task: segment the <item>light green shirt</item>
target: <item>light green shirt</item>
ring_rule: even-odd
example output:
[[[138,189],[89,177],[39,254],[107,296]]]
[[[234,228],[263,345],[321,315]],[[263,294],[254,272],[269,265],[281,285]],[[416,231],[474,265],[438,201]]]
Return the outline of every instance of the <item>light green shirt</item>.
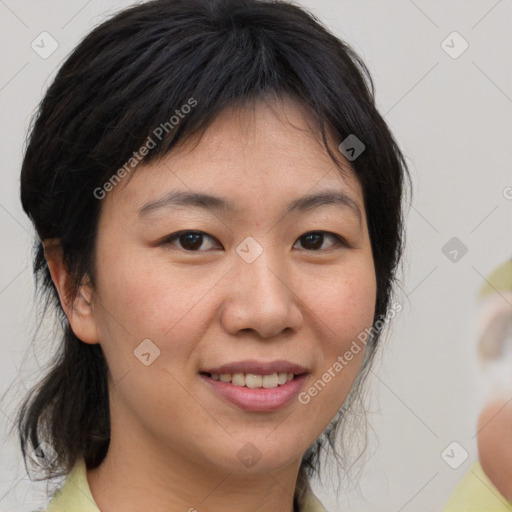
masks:
[[[512,502],[508,501],[499,491],[490,480],[484,472],[478,460],[469,469],[463,477],[451,495],[442,512],[512,512]]]
[[[442,512],[512,512],[512,502],[507,501],[485,474],[479,462],[477,460],[463,477],[449,498]],[[85,463],[82,458],[77,463],[68,476],[63,486],[54,493],[50,502],[44,512],[101,512],[93,499],[86,477]],[[312,492],[308,490],[300,512],[326,512],[326,510],[318,499]]]
[[[67,477],[63,486],[54,493],[47,507],[43,512],[101,512],[94,500],[87,481],[86,468],[84,459],[80,459],[73,468]],[[301,509],[301,512],[326,512],[325,508],[312,492],[309,490],[305,496],[304,504]]]

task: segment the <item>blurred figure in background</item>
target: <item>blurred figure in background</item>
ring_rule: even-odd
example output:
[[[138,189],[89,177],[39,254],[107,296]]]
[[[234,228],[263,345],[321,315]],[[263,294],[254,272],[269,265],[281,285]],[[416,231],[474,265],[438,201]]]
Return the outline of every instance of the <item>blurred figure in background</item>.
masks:
[[[481,370],[479,387],[480,403],[484,404],[478,418],[476,431],[477,435],[478,457],[457,485],[442,512],[512,512],[512,259],[497,267],[487,278],[479,293],[480,312],[478,320],[477,343],[478,358]]]
[[[485,473],[505,498],[512,501],[512,259],[494,269],[478,295],[483,305],[477,344],[480,366],[490,386],[490,397],[479,416],[477,427],[477,438],[480,463]]]

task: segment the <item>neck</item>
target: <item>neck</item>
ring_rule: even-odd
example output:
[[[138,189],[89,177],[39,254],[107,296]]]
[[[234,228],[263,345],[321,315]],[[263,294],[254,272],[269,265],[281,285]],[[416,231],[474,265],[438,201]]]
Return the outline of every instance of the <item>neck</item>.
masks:
[[[240,512],[294,512],[294,495],[300,463],[300,459],[276,471],[262,471],[238,472],[193,460],[176,451],[163,450],[161,445],[148,450],[148,443],[140,443],[140,438],[128,436],[125,440],[113,434],[107,455],[99,467],[86,473],[93,498],[102,512],[150,510],[154,512],[171,512],[178,511],[197,512],[233,510]]]

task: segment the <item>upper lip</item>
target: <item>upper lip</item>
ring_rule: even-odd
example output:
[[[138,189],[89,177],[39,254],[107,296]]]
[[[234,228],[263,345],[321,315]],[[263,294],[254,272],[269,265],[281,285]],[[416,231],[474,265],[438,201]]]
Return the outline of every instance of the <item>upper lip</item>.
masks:
[[[266,362],[262,362],[254,360],[245,360],[243,361],[235,362],[224,364],[220,366],[210,368],[203,370],[203,373],[220,374],[234,374],[241,373],[245,374],[266,375],[276,373],[292,373],[299,375],[307,372],[307,369],[300,365],[286,360],[281,360]]]

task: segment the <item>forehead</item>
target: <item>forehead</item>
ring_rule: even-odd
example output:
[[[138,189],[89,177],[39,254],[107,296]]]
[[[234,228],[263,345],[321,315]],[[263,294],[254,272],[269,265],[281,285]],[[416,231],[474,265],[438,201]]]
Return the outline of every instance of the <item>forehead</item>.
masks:
[[[159,198],[167,191],[179,189],[185,191],[210,191],[231,199],[238,209],[257,205],[260,211],[273,203],[277,204],[320,187],[344,191],[362,207],[362,191],[353,170],[341,154],[336,155],[341,163],[341,168],[334,163],[324,145],[319,131],[308,109],[291,99],[256,101],[229,107],[220,113],[206,130],[183,141],[164,157],[146,165],[142,162],[131,176],[107,195],[104,206],[108,208],[121,208],[136,212],[150,200]],[[338,144],[332,135],[328,134],[330,146],[335,152]]]

